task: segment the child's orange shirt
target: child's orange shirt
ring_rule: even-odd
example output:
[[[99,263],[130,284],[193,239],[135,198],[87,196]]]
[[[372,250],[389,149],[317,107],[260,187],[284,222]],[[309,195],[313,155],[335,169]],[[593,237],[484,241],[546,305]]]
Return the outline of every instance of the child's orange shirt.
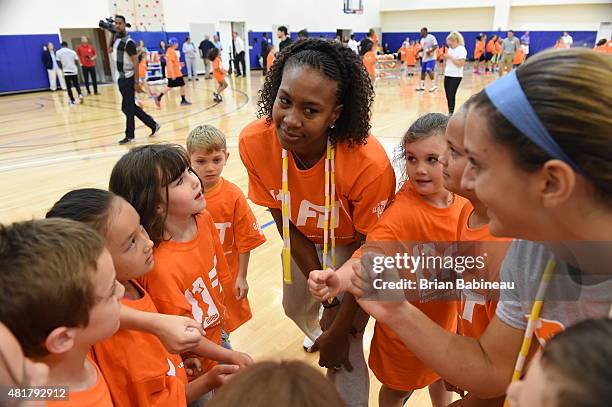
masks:
[[[203,325],[207,339],[217,344],[221,344],[221,333],[226,311],[223,301],[224,291],[228,290],[231,277],[215,225],[209,213],[205,210],[196,216],[197,233],[192,241],[186,242],[164,241],[154,249],[155,267],[141,279],[142,285],[149,294],[160,313],[191,317]],[[204,369],[209,370],[216,362],[200,357]]]
[[[217,82],[221,82],[223,81],[225,76],[225,72],[223,68],[222,63],[220,56],[216,56],[218,57],[213,60],[213,76]]]
[[[397,52],[399,55],[400,61],[405,62],[406,60],[407,55],[408,51],[408,47],[404,46],[403,46],[399,48]]]
[[[476,60],[480,58],[484,52],[485,47],[484,40],[479,40],[481,41],[476,41],[474,53],[474,59],[476,59]]]
[[[146,79],[147,71],[147,62],[146,55],[144,55],[139,63],[138,70],[139,74],[139,78],[143,78]]]
[[[478,279],[482,277],[489,281],[499,281],[499,270],[511,239],[499,238],[492,236],[489,230],[488,224],[475,229],[469,227],[468,221],[475,208],[468,201],[462,209],[459,219],[457,234],[460,247],[466,247],[464,242],[474,242],[478,245],[470,249],[474,251],[468,255],[478,255],[487,254],[486,262],[487,270],[480,276],[471,276]],[[461,300],[459,304],[459,319],[458,332],[463,335],[478,339],[484,332],[494,316],[498,300],[489,298],[489,293],[477,292],[472,290],[464,289],[461,295]],[[464,275],[464,280],[470,280],[470,275]]]
[[[513,59],[513,65],[518,65],[522,63],[524,59],[525,54],[522,48],[519,48],[516,52]]]
[[[367,241],[373,244],[377,242],[394,242],[388,244],[395,244],[399,242],[455,242],[457,232],[457,224],[461,210],[467,200],[456,195],[452,204],[446,208],[437,208],[430,205],[407,183],[397,194],[394,200],[385,211],[379,221],[367,236]],[[431,369],[426,366],[408,349],[397,335],[386,325],[376,322],[370,351],[369,364],[372,371],[381,382],[392,389],[408,391],[424,387],[438,380],[439,376]],[[450,332],[456,332],[457,322],[457,301],[450,300],[410,301],[433,321]],[[358,257],[367,251],[367,244],[352,257]],[[405,250],[417,250],[417,246],[411,245]],[[422,297],[429,296],[425,291],[418,291]],[[417,270],[417,275],[423,274],[421,278],[428,278],[422,273]],[[395,255],[389,252],[384,255]]]
[[[275,60],[276,52],[273,48],[272,50],[270,50],[267,56],[266,62],[266,66],[268,70],[270,69],[273,64]]]
[[[157,337],[151,334],[139,331],[120,329],[115,335],[94,345],[93,350],[96,360],[107,382],[115,407],[186,405],[186,399],[185,386],[188,381],[181,357],[169,353]],[[122,298],[122,305],[141,311],[157,313],[157,309],[151,298],[146,292],[136,281],[132,281],[143,297],[137,300]]]
[[[183,76],[181,71],[181,67],[179,59],[177,54],[173,47],[168,47],[166,51],[166,76],[170,79],[176,79]]]
[[[407,66],[415,66],[416,64],[416,55],[418,51],[417,50],[416,46],[412,45],[411,45],[406,48],[407,52],[406,53],[405,62]]]
[[[502,50],[502,43],[499,41],[498,40],[495,44],[495,48],[494,46],[495,52],[494,50],[495,55],[497,55],[501,54]]]
[[[495,54],[495,41],[492,39],[488,41],[486,47],[486,52],[491,54]]]
[[[443,62],[444,60],[444,55],[446,55],[448,51],[448,48],[444,47],[440,47],[436,49],[436,57],[439,62]]]
[[[205,197],[207,202],[207,208],[213,219],[219,235],[232,278],[230,287],[234,288],[239,270],[239,254],[247,253],[263,244],[266,240],[260,227],[244,195],[238,186],[221,178],[219,184],[210,190],[206,191]],[[252,318],[252,315],[248,299],[237,300],[233,291],[225,293],[225,303],[228,312],[228,316],[225,322],[225,329],[231,332]]]
[[[335,150],[336,224],[335,234],[337,245],[346,245],[355,241],[356,232],[366,235],[381,215],[387,202],[393,197],[395,189],[395,175],[387,154],[377,139],[370,135],[365,145],[355,145],[349,148],[346,143],[338,143]],[[282,149],[278,140],[274,123],[267,125],[264,117],[251,123],[242,130],[239,141],[239,153],[249,175],[249,197],[255,204],[271,208],[281,208],[280,199],[282,164]],[[308,239],[317,244],[323,243],[324,212],[325,204],[324,171],[325,157],[312,167],[305,170],[299,169],[291,152],[288,153],[288,178],[290,197],[290,220]]]
[[[375,54],[372,50],[363,55],[363,63],[366,68],[366,69],[371,77],[374,77],[375,72],[375,68],[376,56]]]
[[[68,400],[47,401],[47,407],[113,407],[113,403],[109,389],[102,373],[94,361],[93,361],[88,354],[87,360],[96,368],[97,379],[95,385],[87,390],[79,391],[69,391]]]

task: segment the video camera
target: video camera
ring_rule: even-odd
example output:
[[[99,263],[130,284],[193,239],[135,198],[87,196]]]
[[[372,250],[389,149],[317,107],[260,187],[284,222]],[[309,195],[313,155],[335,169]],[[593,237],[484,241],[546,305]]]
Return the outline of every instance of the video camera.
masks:
[[[117,30],[116,29],[115,22],[114,24],[115,18],[113,17],[109,17],[99,21],[99,27],[106,30],[110,31],[111,33],[116,34]],[[126,27],[130,28],[132,26],[128,23],[126,23]]]
[[[107,18],[99,21],[99,27],[103,29],[107,30],[114,34],[115,32],[116,34],[116,27],[114,23],[114,19],[113,17],[109,17]]]

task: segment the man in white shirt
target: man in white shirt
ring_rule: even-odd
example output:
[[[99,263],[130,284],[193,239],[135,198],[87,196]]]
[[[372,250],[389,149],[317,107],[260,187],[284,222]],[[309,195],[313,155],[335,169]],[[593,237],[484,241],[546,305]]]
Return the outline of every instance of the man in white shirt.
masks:
[[[236,71],[236,76],[241,76],[246,77],[245,49],[244,41],[238,36],[237,32],[234,31],[232,34],[232,39],[234,51],[234,63]]]
[[[64,41],[61,44],[61,49],[56,52],[56,57],[58,65],[63,69],[64,77],[67,87],[67,92],[70,99],[70,104],[71,106],[76,104],[72,91],[72,85],[76,88],[81,102],[82,104],[84,98],[79,85],[78,76],[78,70],[77,65],[80,64],[77,53],[69,48],[68,49],[68,42]]]
[[[193,79],[197,81],[199,80],[197,76],[196,62],[198,55],[197,49],[194,42],[193,44],[190,37],[187,37],[185,41],[182,46],[182,51],[185,56],[185,60],[188,72],[188,80],[191,81]]]
[[[562,38],[564,45],[565,43],[566,48],[570,48],[571,47],[573,43],[573,39],[571,35],[566,31],[563,34]]]
[[[421,37],[420,42],[422,55],[421,66],[421,79],[419,85],[416,89],[418,91],[425,91],[425,81],[426,75],[430,77],[432,85],[429,91],[434,92],[437,88],[434,77],[436,62],[436,54],[435,50],[439,47],[436,39],[433,35],[429,34],[427,28],[423,27],[420,32]]]
[[[347,46],[357,54],[359,53],[358,46],[359,48],[359,44],[355,39],[355,34],[351,34],[350,36],[350,40],[348,41]]]

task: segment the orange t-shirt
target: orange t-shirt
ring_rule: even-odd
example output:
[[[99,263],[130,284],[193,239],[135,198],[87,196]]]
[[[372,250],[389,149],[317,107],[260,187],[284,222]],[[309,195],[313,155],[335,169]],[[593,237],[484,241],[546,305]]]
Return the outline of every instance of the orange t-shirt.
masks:
[[[406,48],[406,50],[407,50],[405,58],[405,62],[407,66],[415,66],[416,64],[416,55],[418,51],[417,52],[416,46],[412,45],[411,45]]]
[[[368,51],[363,57],[363,63],[371,77],[374,77],[375,71],[376,54],[372,51]]]
[[[113,403],[109,389],[103,375],[95,362],[91,359],[91,355],[87,355],[87,360],[96,367],[97,379],[95,385],[87,390],[79,391],[69,391],[68,400],[47,401],[47,407],[113,407]]]
[[[224,291],[229,291],[231,277],[215,225],[209,213],[205,210],[196,216],[197,226],[197,234],[191,242],[163,241],[154,250],[155,265],[152,271],[141,277],[141,284],[149,294],[160,313],[191,317],[203,325],[207,339],[217,344],[221,344],[221,333],[226,311],[223,301]],[[217,363],[200,356],[203,368],[207,371]]]
[[[219,56],[213,60],[213,77],[214,77],[216,81],[221,82],[223,81],[225,76],[225,72],[222,65],[221,57]]]
[[[513,59],[513,63],[514,65],[518,65],[522,63],[524,58],[524,52],[522,48],[519,48],[515,54]]]
[[[183,76],[181,71],[181,67],[179,59],[177,54],[173,47],[168,47],[166,51],[166,74],[168,78],[172,79],[176,79]]]
[[[143,57],[141,61],[139,63],[138,70],[139,74],[139,78],[145,78],[146,80],[147,66],[147,62],[146,57]]]
[[[270,50],[267,56],[266,62],[266,66],[268,70],[271,68],[275,60],[276,52],[274,49]]]
[[[405,59],[407,51],[407,47],[403,46],[397,50],[397,52],[399,55],[400,60],[403,62],[405,61]]]
[[[462,209],[458,222],[457,240],[461,242],[478,242],[478,246],[474,248],[477,252],[469,255],[476,255],[487,254],[485,275],[479,276],[488,281],[499,281],[499,271],[511,239],[499,238],[491,235],[488,225],[474,229],[469,227],[468,221],[475,207],[468,201]],[[461,294],[461,300],[459,306],[459,319],[458,332],[463,335],[478,339],[484,332],[494,316],[498,301],[489,297],[486,293],[464,289]],[[470,275],[464,275],[464,280],[469,280]]]
[[[387,154],[377,139],[370,135],[365,145],[356,145],[349,148],[346,143],[338,143],[335,150],[336,224],[335,232],[337,245],[346,245],[355,241],[355,232],[366,235],[381,215],[387,202],[393,197],[395,189],[395,175]],[[282,164],[282,149],[277,137],[275,124],[266,125],[265,117],[251,123],[242,130],[239,140],[239,153],[249,175],[249,198],[256,204],[270,208],[281,208],[280,199]],[[288,180],[290,195],[290,220],[310,241],[323,244],[324,211],[325,205],[324,169],[325,157],[312,167],[304,170],[298,168],[294,159],[293,154],[289,153],[288,164]]]
[[[436,55],[437,59],[439,62],[443,62],[444,60],[444,55],[448,52],[448,48],[442,48],[440,47],[436,49]]]
[[[456,239],[457,225],[461,209],[467,200],[456,195],[453,204],[446,208],[437,208],[429,205],[408,182],[397,194],[394,200],[385,211],[379,221],[367,236],[367,241],[373,244],[377,242],[425,242],[436,241],[453,243]],[[392,389],[408,391],[424,387],[438,380],[439,376],[431,369],[426,366],[407,348],[399,337],[386,325],[376,322],[370,351],[369,364],[372,371],[381,382]],[[457,322],[457,301],[447,300],[410,301],[433,321],[450,332],[456,332]],[[363,249],[352,257],[358,257],[368,248],[367,242]],[[417,276],[423,274],[420,278],[427,278],[423,273],[428,271],[417,271]],[[421,297],[427,297],[428,293],[420,290]],[[411,245],[411,250],[417,250],[417,246]],[[437,276],[433,272],[432,279]]]
[[[232,278],[230,287],[234,288],[239,270],[239,255],[250,251],[263,244],[266,240],[260,227],[243,193],[238,186],[222,178],[219,184],[210,190],[206,191],[205,196],[207,203],[207,209],[215,222]],[[252,318],[252,315],[248,299],[237,300],[233,291],[225,293],[225,303],[228,312],[228,316],[225,322],[225,329],[231,332]]]
[[[594,51],[598,52],[607,53],[612,53],[612,40],[611,40],[607,42],[607,43],[600,46],[595,47],[594,50]]]
[[[491,54],[495,54],[495,41],[491,39],[491,40],[488,41],[486,47],[486,52]]]
[[[115,335],[94,345],[93,350],[96,360],[107,382],[115,407],[186,405],[186,399],[185,386],[188,381],[181,357],[168,352],[157,337],[149,333],[133,330],[125,330],[121,329]],[[136,281],[132,281],[143,297],[137,300],[122,298],[122,305],[141,311],[157,313],[157,309],[151,298],[146,292]]]
[[[494,53],[497,55],[501,54],[502,48],[502,43],[498,41],[499,42],[496,42],[494,47],[495,51]]]
[[[482,40],[478,41],[476,41],[474,53],[474,59],[477,59],[481,57],[484,52],[485,46],[484,41]]]

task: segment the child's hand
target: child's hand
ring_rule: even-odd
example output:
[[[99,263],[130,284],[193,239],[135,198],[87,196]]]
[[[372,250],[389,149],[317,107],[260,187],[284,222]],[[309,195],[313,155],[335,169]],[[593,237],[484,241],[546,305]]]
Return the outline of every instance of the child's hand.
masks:
[[[161,314],[156,314],[153,330],[155,334],[164,345],[169,352],[178,354],[186,352],[190,350],[200,343],[201,339],[205,334],[201,324],[191,318],[181,316]]]
[[[243,276],[238,276],[236,280],[236,283],[234,289],[234,293],[235,297],[239,300],[246,299],[248,294],[249,288],[248,282],[247,282],[246,278],[242,277]]]
[[[185,370],[189,378],[195,378],[201,375],[203,372],[200,359],[196,357],[191,357],[189,358],[183,359]]]
[[[233,364],[238,365],[241,369],[249,366],[253,364],[253,360],[252,359],[248,354],[240,352],[234,351],[232,357],[230,361]]]
[[[216,365],[203,375],[204,380],[207,382],[211,390],[225,385],[228,381],[232,379],[235,374],[240,370],[239,366],[235,365]]]

